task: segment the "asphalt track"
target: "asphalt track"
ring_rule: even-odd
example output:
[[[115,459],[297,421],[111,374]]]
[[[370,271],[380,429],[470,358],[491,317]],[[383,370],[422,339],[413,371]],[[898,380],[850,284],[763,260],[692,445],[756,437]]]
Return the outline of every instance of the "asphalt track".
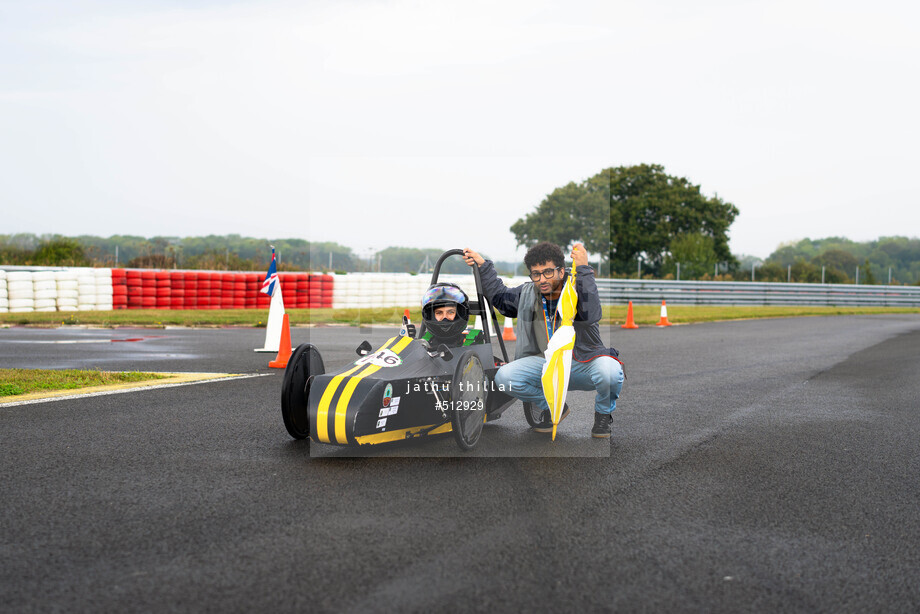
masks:
[[[896,315],[763,320],[612,332],[626,362],[628,378],[614,421],[608,456],[584,458],[311,458],[308,443],[289,439],[277,408],[281,375],[0,408],[0,610],[7,612],[90,611],[492,611],[521,610],[899,612],[920,610],[920,317]],[[268,356],[250,351],[262,343],[261,330],[117,331],[0,329],[0,365],[267,373]],[[309,334],[332,363],[347,360],[360,339],[389,331],[313,329]],[[507,431],[524,422],[512,407]],[[591,410],[580,405],[568,421]],[[295,328],[295,343],[309,333]]]

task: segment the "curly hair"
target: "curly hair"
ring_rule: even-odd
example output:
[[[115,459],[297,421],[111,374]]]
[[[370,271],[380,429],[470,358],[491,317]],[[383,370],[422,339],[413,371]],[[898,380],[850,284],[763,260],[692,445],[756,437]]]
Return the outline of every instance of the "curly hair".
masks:
[[[535,265],[547,262],[552,262],[556,267],[560,267],[564,266],[564,258],[562,250],[558,245],[548,242],[541,242],[529,249],[524,258],[525,265],[528,269],[532,269]]]

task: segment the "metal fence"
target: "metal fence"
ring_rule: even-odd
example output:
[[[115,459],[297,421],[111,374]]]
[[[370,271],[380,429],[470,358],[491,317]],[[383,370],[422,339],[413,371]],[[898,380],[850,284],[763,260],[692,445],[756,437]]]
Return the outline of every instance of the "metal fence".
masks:
[[[624,304],[628,301],[638,304],[654,304],[666,299],[667,303],[690,305],[753,305],[870,306],[920,307],[920,287],[871,285],[758,282],[736,282],[598,279],[597,283],[602,304]]]

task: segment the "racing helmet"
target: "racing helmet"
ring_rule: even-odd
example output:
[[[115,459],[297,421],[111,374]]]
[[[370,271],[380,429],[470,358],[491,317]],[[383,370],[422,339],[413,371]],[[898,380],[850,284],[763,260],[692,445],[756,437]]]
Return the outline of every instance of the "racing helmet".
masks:
[[[434,336],[444,338],[457,336],[463,332],[467,327],[469,315],[469,300],[467,296],[459,286],[452,283],[443,282],[432,285],[426,292],[422,300],[422,318],[426,327]],[[452,320],[445,319],[438,321],[434,314],[435,309],[444,306],[456,307],[456,317]]]

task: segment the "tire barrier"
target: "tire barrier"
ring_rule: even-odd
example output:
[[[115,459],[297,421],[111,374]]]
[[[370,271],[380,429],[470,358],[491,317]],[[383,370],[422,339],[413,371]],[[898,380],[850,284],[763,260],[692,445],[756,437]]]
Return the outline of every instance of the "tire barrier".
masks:
[[[112,269],[108,268],[99,268],[94,270],[96,292],[95,295],[95,310],[113,310],[113,305],[114,291],[113,284]]]
[[[30,312],[34,311],[34,302],[33,273],[30,271],[9,271],[7,274],[7,288],[9,307],[9,312]]]
[[[128,301],[127,290],[127,271],[123,269],[111,269],[112,297],[112,308],[116,310],[126,309]]]
[[[352,273],[345,275],[335,275],[332,297],[334,308],[361,309],[381,307],[419,307],[423,296],[430,284],[431,279],[430,275],[362,273]],[[474,300],[476,295],[475,283],[472,274],[441,274],[438,281],[455,283],[469,296]],[[511,279],[503,278],[504,283],[510,287],[514,287],[529,279],[522,277],[516,277]]]
[[[0,269],[0,312],[17,311],[56,311],[146,309],[196,309],[268,309],[272,298],[260,292],[265,272],[238,272],[100,268],[69,268],[24,270],[20,267]],[[279,276],[285,309],[417,307],[430,283],[430,275],[359,273],[342,275],[281,272]],[[457,283],[470,297],[476,294],[472,275],[445,275],[440,276],[441,281]],[[504,281],[514,287],[527,279],[522,277]]]
[[[77,272],[73,270],[64,270],[54,272],[56,282],[57,292],[57,311],[77,311],[79,302],[79,294],[77,276]]]
[[[96,290],[96,278],[92,269],[78,269],[77,284],[78,291],[77,302],[77,311],[90,311],[95,310]]]
[[[265,272],[237,272],[91,268],[48,268],[25,270],[21,267],[10,270],[0,269],[0,312],[107,310],[136,309],[269,309],[271,297],[260,292]],[[335,283],[346,276],[286,272],[280,272],[280,278],[283,303],[286,309],[330,308],[334,306]],[[420,296],[408,304],[418,302]]]
[[[325,274],[314,274],[309,276],[309,287],[307,297],[307,308],[329,308],[333,307],[334,286],[334,276]],[[282,288],[285,286],[282,280]]]
[[[0,313],[7,313],[9,310],[9,303],[7,285],[7,274],[5,270],[0,270]]]
[[[33,287],[34,310],[41,312],[56,311],[57,307],[56,303],[58,294],[56,281],[54,272],[48,271],[39,271],[33,273],[32,277]]]
[[[180,271],[176,270],[0,267],[0,313],[14,312],[143,309],[268,309],[271,299],[260,291],[265,272]],[[607,279],[598,279],[597,283],[602,304],[659,304],[663,300],[676,304],[890,306],[920,307],[920,288],[902,286],[743,282],[690,282]],[[383,273],[351,273],[342,275],[281,272],[279,276],[285,309],[356,309],[418,307],[430,281],[430,275]],[[442,274],[439,280],[458,284],[470,297],[476,294],[472,275]],[[514,287],[528,281],[527,277],[502,278],[506,285]]]
[[[417,276],[363,273],[354,273],[336,277],[333,287],[332,302],[336,308],[355,309],[364,309],[380,307],[418,306],[430,280],[429,276]]]

